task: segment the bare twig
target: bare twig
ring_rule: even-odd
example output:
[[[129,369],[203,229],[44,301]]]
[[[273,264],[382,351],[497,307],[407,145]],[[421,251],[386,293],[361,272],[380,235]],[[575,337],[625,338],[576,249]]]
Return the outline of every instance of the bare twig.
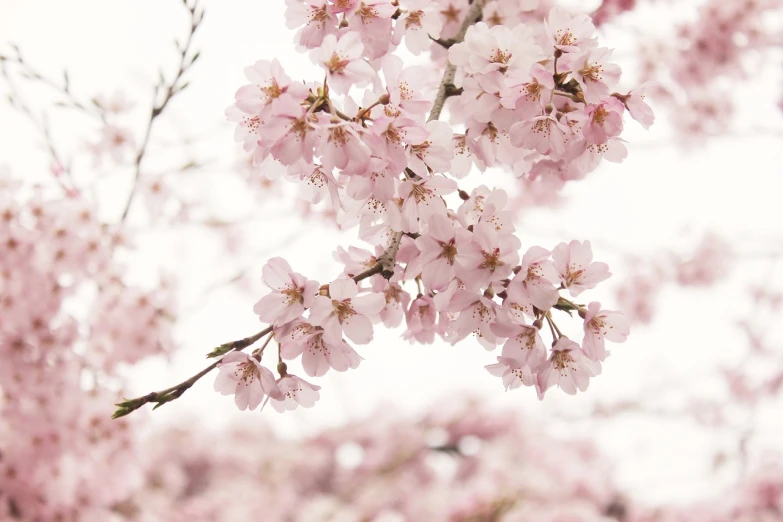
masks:
[[[9,88],[9,94],[8,99],[12,106],[24,114],[30,121],[44,140],[46,148],[53,164],[52,168],[52,172],[56,180],[66,194],[71,195],[78,193],[78,190],[73,182],[69,163],[64,161],[54,144],[47,119],[45,114],[39,119],[25,102],[6,68],[5,63],[9,59],[5,56],[0,63],[0,72],[5,80]]]
[[[14,48],[16,52],[15,56],[4,56],[2,61],[15,64],[19,67],[20,73],[24,78],[38,82],[56,91],[65,98],[68,102],[59,102],[58,106],[68,107],[80,110],[89,116],[105,122],[106,119],[104,109],[98,105],[94,100],[92,104],[84,103],[75,96],[70,87],[70,81],[67,71],[63,71],[63,77],[62,84],[44,75],[30,65],[22,56],[18,48]]]
[[[159,103],[154,102],[147,125],[143,140],[135,159],[135,172],[133,184],[120,221],[125,221],[129,212],[138,188],[141,171],[142,162],[145,156],[151,133],[155,121],[163,112],[173,98],[188,86],[189,82],[181,82],[182,78],[199,57],[199,51],[188,58],[193,38],[204,18],[204,10],[198,10],[198,0],[191,5],[188,4],[188,0],[182,0],[190,14],[191,22],[188,35],[184,45],[176,44],[180,55],[179,66],[173,80],[167,84],[161,71],[159,83],[155,87],[153,99],[157,99],[160,92],[165,91],[162,99]]]

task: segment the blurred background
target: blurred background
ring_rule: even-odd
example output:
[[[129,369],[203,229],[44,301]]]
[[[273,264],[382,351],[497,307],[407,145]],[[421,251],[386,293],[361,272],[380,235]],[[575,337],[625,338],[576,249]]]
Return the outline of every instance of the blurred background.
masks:
[[[304,204],[286,181],[270,181],[250,165],[223,114],[244,80],[243,69],[258,60],[278,58],[291,78],[315,80],[322,74],[293,44],[294,31],[284,28],[284,2],[266,0],[200,1],[206,15],[189,49],[201,53],[186,77],[189,84],[166,109],[151,135],[135,205],[124,224],[100,229],[112,237],[111,273],[122,273],[121,286],[105,274],[66,305],[85,341],[72,344],[82,367],[70,396],[61,390],[16,424],[15,396],[47,390],[35,376],[0,381],[0,499],[6,498],[6,520],[137,520],[245,520],[240,504],[261,511],[260,520],[783,520],[783,430],[781,318],[783,263],[781,148],[783,144],[783,3],[775,0],[713,1],[562,2],[580,12],[594,13],[602,44],[616,49],[614,59],[623,69],[622,93],[649,79],[655,82],[649,100],[657,119],[648,132],[631,122],[625,127],[629,158],[559,187],[519,180],[500,170],[474,174],[467,184],[505,187],[520,205],[517,228],[524,245],[550,248],[562,241],[591,240],[596,261],[608,262],[614,277],[589,297],[633,319],[630,340],[616,347],[587,392],[572,396],[550,392],[541,403],[530,388],[507,391],[483,367],[495,358],[470,340],[457,344],[412,345],[400,338],[403,329],[376,329],[375,342],[362,348],[360,369],[320,377],[321,398],[316,407],[288,412],[238,412],[230,398],[214,393],[209,375],[174,403],[112,422],[113,403],[178,383],[206,366],[204,355],[219,344],[255,333],[260,327],[252,306],[264,293],[260,269],[270,257],[282,256],[307,277],[325,282],[341,269],[332,256],[337,247],[360,246],[352,229],[340,230],[328,206]],[[156,84],[173,80],[179,58],[174,41],[184,42],[191,20],[178,0],[99,1],[0,0],[0,54],[5,55],[0,110],[0,182],[4,206],[13,199],[79,214],[61,204],[64,167],[88,195],[95,223],[117,224],[134,179],[134,154],[143,139]],[[133,322],[151,301],[166,309],[165,318],[144,332],[157,337],[146,352],[133,345],[113,362],[112,341],[87,377],[85,355],[110,319],[128,329],[123,342],[132,344]],[[21,474],[18,463],[42,460],[40,446],[18,442],[56,431],[64,439],[44,438],[44,448],[77,448],[80,438],[106,438],[100,450],[84,449],[32,474]],[[740,518],[735,497],[748,489],[773,503],[757,518]],[[66,427],[40,420],[85,415],[78,394],[90,395],[89,420]],[[526,491],[526,509],[513,510],[499,483]],[[22,513],[44,496],[51,509],[36,519]],[[6,312],[0,322],[7,330],[22,323],[21,316]],[[87,307],[108,287],[117,298]]]

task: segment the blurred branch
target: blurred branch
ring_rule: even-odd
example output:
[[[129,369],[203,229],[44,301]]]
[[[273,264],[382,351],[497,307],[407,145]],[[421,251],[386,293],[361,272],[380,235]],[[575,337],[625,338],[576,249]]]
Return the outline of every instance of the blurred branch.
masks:
[[[162,100],[158,103],[153,104],[143,140],[136,156],[134,181],[121,218],[121,222],[125,221],[129,212],[138,188],[141,171],[141,165],[146,153],[154,123],[166,108],[171,100],[188,86],[189,82],[181,82],[182,78],[190,69],[200,55],[198,51],[188,58],[194,36],[204,18],[204,9],[198,10],[198,0],[194,1],[193,5],[188,4],[188,0],[182,0],[190,14],[191,22],[188,35],[184,45],[176,43],[180,58],[178,69],[172,81],[167,83],[161,70],[159,83],[154,88],[153,100],[158,100],[160,92],[164,92]]]
[[[44,140],[47,151],[53,164],[51,168],[52,173],[59,184],[66,194],[71,195],[79,193],[73,181],[69,163],[65,162],[55,146],[52,138],[48,121],[45,114],[39,119],[25,102],[10,75],[7,69],[6,63],[9,59],[3,55],[0,64],[0,73],[9,87],[8,102],[15,108],[25,115],[33,125]],[[66,183],[64,178],[68,178]]]
[[[0,62],[13,63],[19,67],[21,76],[25,78],[45,85],[56,91],[66,98],[67,102],[57,102],[58,106],[73,108],[80,110],[90,117],[98,118],[105,123],[105,110],[93,100],[92,104],[86,104],[79,100],[73,93],[70,88],[70,81],[68,72],[64,69],[62,84],[42,74],[28,63],[23,57],[20,50],[17,46],[12,45],[16,56],[8,56],[4,55],[0,56]]]

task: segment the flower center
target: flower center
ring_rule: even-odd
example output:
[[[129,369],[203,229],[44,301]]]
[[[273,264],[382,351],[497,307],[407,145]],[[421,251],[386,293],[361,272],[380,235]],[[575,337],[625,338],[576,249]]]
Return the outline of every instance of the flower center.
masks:
[[[334,300],[332,301],[334,313],[337,317],[339,322],[341,323],[348,318],[356,314],[355,310],[351,307],[351,303],[350,299],[345,299],[347,300],[339,301]]]
[[[453,265],[455,261],[455,257],[457,253],[457,250],[455,244],[455,239],[452,239],[448,242],[439,242],[442,248],[442,250],[438,257],[446,259],[449,265]]]
[[[349,63],[349,60],[342,59],[337,53],[333,53],[329,61],[323,63],[328,69],[331,74],[342,74]]]
[[[498,267],[505,265],[499,258],[500,253],[499,248],[496,248],[490,252],[482,251],[484,259],[484,263],[481,263],[480,268],[486,269],[493,273]]]
[[[406,29],[408,29],[412,26],[420,28],[422,27],[422,18],[424,15],[424,11],[418,10],[410,13],[406,20]]]

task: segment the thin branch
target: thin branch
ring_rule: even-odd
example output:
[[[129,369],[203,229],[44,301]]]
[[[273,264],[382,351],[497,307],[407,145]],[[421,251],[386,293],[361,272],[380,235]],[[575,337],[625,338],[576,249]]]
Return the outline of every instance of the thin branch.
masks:
[[[21,75],[27,79],[36,81],[56,91],[67,99],[68,103],[63,102],[58,105],[78,109],[91,117],[99,119],[105,122],[105,116],[103,108],[94,101],[92,105],[84,103],[75,96],[71,90],[69,78],[67,71],[63,71],[63,80],[62,84],[40,73],[29,64],[17,50],[16,56],[3,56],[3,61],[18,65],[21,71]]]
[[[429,116],[427,121],[437,120],[443,108],[445,101],[449,96],[450,87],[453,94],[454,84],[454,79],[456,70],[456,66],[449,62],[447,65]],[[478,21],[481,17],[485,0],[475,0],[467,13],[457,34],[454,36],[452,45],[462,42],[469,27]]]
[[[204,10],[197,11],[198,1],[194,2],[192,6],[188,5],[187,0],[182,0],[191,15],[191,22],[189,32],[185,43],[181,48],[177,45],[180,56],[180,60],[178,69],[173,80],[167,85],[162,74],[159,82],[154,91],[154,98],[157,98],[159,92],[165,88],[165,93],[162,100],[159,104],[153,104],[143,140],[135,159],[135,172],[133,184],[121,218],[121,222],[125,221],[129,212],[138,188],[142,162],[145,156],[153,127],[156,120],[163,112],[173,98],[188,86],[189,82],[179,83],[183,76],[192,66],[199,57],[199,52],[195,53],[191,58],[187,58],[192,43],[193,37],[203,20]]]
[[[118,418],[129,414],[148,403],[155,403],[154,409],[178,398],[198,381],[218,366],[223,359],[218,360],[188,379],[178,384],[163,390],[149,393],[140,397],[116,403],[117,409],[111,418]],[[225,343],[217,347],[207,355],[208,358],[223,356],[233,351],[241,351],[254,344],[263,337],[273,332],[273,327],[269,326],[254,335],[235,341]],[[384,265],[379,261],[373,267],[352,277],[357,283],[374,275],[382,273]]]
[[[40,119],[34,114],[32,110],[25,102],[7,70],[4,63],[8,59],[4,57],[4,60],[0,64],[2,68],[0,71],[6,82],[9,87],[9,102],[29,119],[44,140],[46,148],[53,163],[53,167],[52,172],[56,180],[66,194],[70,195],[78,194],[78,190],[74,184],[70,168],[70,164],[65,162],[55,146],[50,130],[48,122],[45,115]],[[69,183],[65,183],[62,173],[64,173]],[[58,169],[63,169],[60,173]]]

